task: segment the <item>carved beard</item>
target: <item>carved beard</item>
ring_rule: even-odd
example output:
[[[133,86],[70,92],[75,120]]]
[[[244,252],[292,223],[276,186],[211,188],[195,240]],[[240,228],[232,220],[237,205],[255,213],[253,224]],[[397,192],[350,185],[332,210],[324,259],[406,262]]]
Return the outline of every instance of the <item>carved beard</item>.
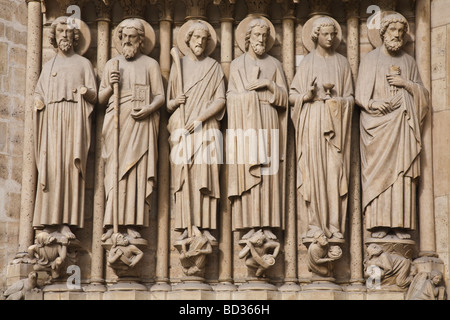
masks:
[[[403,44],[403,40],[398,40],[394,38],[389,39],[385,38],[384,40],[384,44],[386,48],[389,52],[396,53],[402,48]]]
[[[122,52],[124,56],[127,60],[132,59],[137,53],[139,48],[139,44],[125,43],[124,42]]]
[[[58,46],[63,52],[67,52],[71,49],[73,44],[72,41],[71,41],[67,39],[61,39],[58,44]]]
[[[256,43],[251,43],[252,48],[255,53],[259,56],[260,56],[265,53],[265,45],[263,43],[255,42]]]

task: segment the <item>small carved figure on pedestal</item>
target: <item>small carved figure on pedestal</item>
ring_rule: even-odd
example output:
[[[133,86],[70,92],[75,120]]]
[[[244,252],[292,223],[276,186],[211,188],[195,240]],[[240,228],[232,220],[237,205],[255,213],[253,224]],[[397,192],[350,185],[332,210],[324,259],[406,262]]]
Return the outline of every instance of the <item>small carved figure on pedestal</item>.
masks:
[[[329,278],[333,277],[333,262],[341,258],[342,256],[342,249],[336,245],[330,246],[328,239],[323,231],[320,230],[315,232],[313,242],[309,245],[308,252],[308,268],[313,274],[313,280],[317,280],[323,278]]]
[[[33,291],[38,292],[41,290],[37,286],[37,281],[38,275],[35,271],[29,273],[27,278],[16,281],[14,284],[7,288],[4,292],[0,292],[0,300],[24,300],[27,294]]]
[[[430,271],[432,272],[421,272],[414,276],[414,278],[411,283],[405,297],[405,300],[447,300],[446,290],[444,285],[442,285],[443,276],[442,272],[435,270]]]

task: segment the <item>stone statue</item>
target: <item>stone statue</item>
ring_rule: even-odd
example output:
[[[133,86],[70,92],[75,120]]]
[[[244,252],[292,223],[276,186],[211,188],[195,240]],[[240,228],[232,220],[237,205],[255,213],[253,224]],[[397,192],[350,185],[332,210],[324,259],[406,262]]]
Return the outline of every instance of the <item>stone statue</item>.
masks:
[[[384,286],[390,286],[395,285],[403,289],[407,288],[412,281],[411,260],[394,253],[384,252],[380,245],[372,243],[367,248],[367,255],[364,261],[365,273],[367,277],[369,277],[372,283],[369,287],[373,286],[376,290],[379,284],[381,289]]]
[[[63,266],[66,260],[68,251],[68,241],[63,236],[62,241],[58,241],[57,237],[44,231],[42,231],[36,235],[35,244],[28,248],[28,255],[31,260],[29,262],[33,264],[34,270],[39,271],[46,271],[50,274],[52,279],[55,279],[60,277],[61,270],[64,270]]]
[[[84,23],[78,20],[77,24],[68,22],[68,17],[59,17],[51,24],[50,35],[50,43],[56,48],[57,54],[43,66],[42,71],[35,89],[34,108],[34,128],[35,154],[38,176],[33,223],[34,229],[42,229],[50,233],[58,231],[69,239],[76,239],[72,228],[84,228],[84,210],[86,167],[91,138],[91,115],[93,107],[97,100],[97,85],[93,68],[89,60],[80,55],[78,44],[86,35],[88,28],[83,28]]]
[[[308,269],[315,275],[322,277],[329,277],[333,276],[333,262],[341,258],[342,256],[342,249],[338,246],[330,246],[328,239],[325,234],[322,230],[316,230],[313,236],[314,240],[309,246],[308,251]]]
[[[303,238],[312,238],[317,230],[322,230],[327,238],[344,239],[347,207],[350,155],[351,122],[354,102],[352,81],[350,65],[346,58],[335,51],[335,47],[339,44],[337,37],[339,25],[335,20],[329,17],[320,17],[313,19],[310,35],[315,47],[300,63],[290,88],[289,101],[294,106],[291,114],[296,133],[298,209],[302,228],[301,233]],[[307,27],[304,31],[309,32]]]
[[[228,194],[231,204],[234,230],[262,229],[267,230],[273,228],[284,229],[285,221],[285,156],[287,123],[288,89],[281,64],[278,60],[267,53],[273,43],[274,30],[270,22],[264,18],[249,17],[243,20],[237,30],[238,42],[245,53],[231,62],[230,71],[230,77],[227,94],[227,113],[228,119],[227,140]]]
[[[404,39],[409,27],[406,20],[402,15],[394,13],[385,16],[381,22],[380,34],[383,41],[382,45],[365,56],[361,62],[356,88],[356,102],[361,108],[360,124],[361,132],[361,171],[363,211],[365,215],[365,228],[370,231],[373,238],[384,238],[391,230],[400,239],[410,238],[408,231],[416,229],[416,193],[420,173],[421,127],[429,106],[429,95],[421,80],[416,63],[413,58],[403,51]]]
[[[138,228],[148,226],[149,214],[152,194],[156,185],[157,171],[159,119],[159,108],[164,104],[165,96],[159,64],[153,59],[146,55],[148,51],[147,44],[153,30],[149,24],[139,19],[128,19],[121,22],[116,30],[118,46],[121,54],[108,61],[105,66],[99,90],[99,104],[107,106],[102,133],[104,142],[102,153],[105,163],[105,187],[106,199],[104,225],[107,230],[102,237],[102,241],[109,239],[113,232],[113,222],[114,185],[118,183],[118,210],[117,223],[119,228],[126,228],[126,232],[129,239],[141,238]],[[118,181],[114,181],[113,174],[116,163],[114,156],[114,102],[113,87],[115,83],[119,83],[119,133],[119,146]],[[114,71],[114,61],[119,61],[120,71]],[[154,38],[150,43],[154,46]]]
[[[109,250],[107,262],[116,272],[119,270],[127,271],[129,268],[133,268],[143,257],[143,253],[136,245],[130,244],[128,239],[121,233],[113,233],[111,237],[112,245],[111,249]]]
[[[212,254],[212,244],[213,240],[205,234],[208,233],[202,233],[199,228],[194,225],[192,228],[192,235],[177,241],[176,247],[179,247],[180,257],[180,261],[183,268],[184,273],[189,276],[198,276],[203,277],[205,272],[206,259],[207,255]]]
[[[175,54],[168,84],[167,97],[167,108],[171,114],[168,124],[170,136],[172,168],[171,175],[171,182],[174,195],[175,229],[181,232],[180,240],[193,236],[191,229],[195,226],[211,238],[210,230],[215,230],[217,226],[217,214],[220,195],[219,172],[222,161],[222,151],[220,123],[225,111],[225,78],[220,64],[208,56],[215,47],[216,38],[214,29],[206,22],[199,20],[191,20],[181,27],[178,34],[178,47],[185,56],[181,58]]]
[[[245,247],[239,252],[238,258],[245,259],[246,266],[248,267],[250,277],[258,277],[265,276],[266,270],[273,266],[275,263],[280,250],[280,243],[276,240],[276,236],[268,230],[263,231],[262,229],[255,231],[252,229],[238,242]]]
[[[5,290],[0,296],[0,300],[25,300],[26,294],[32,291],[40,291],[37,287],[37,280],[38,276],[37,272],[33,271],[29,273],[27,278],[23,279],[17,281]]]
[[[439,271],[433,270],[430,272],[421,272],[416,275],[413,279],[409,287],[404,300],[446,300],[446,296],[445,287],[440,285],[443,279],[443,274]]]

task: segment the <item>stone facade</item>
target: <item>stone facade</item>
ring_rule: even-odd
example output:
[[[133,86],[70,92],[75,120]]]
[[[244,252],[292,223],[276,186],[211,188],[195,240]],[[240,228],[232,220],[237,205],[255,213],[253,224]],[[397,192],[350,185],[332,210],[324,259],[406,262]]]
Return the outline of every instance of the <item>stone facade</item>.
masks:
[[[44,1],[0,0],[0,164],[0,288],[6,288],[20,278],[26,277],[28,269],[9,267],[18,252],[26,251],[34,239],[30,222],[30,204],[33,200],[33,181],[35,174],[30,156],[29,119],[25,106],[29,108],[33,89],[29,84],[37,81],[41,66],[53,56],[54,51],[47,39],[50,24],[56,17],[66,14],[65,8],[75,2],[81,9],[81,18],[89,27],[92,37],[91,46],[85,55],[92,63],[100,81],[106,61],[118,54],[111,37],[116,26],[126,17],[139,17],[150,23],[156,32],[156,44],[150,56],[159,62],[164,84],[168,81],[171,63],[169,51],[176,43],[177,33],[187,18],[203,18],[213,26],[219,38],[218,44],[211,56],[221,63],[225,76],[229,77],[230,61],[243,54],[232,35],[239,23],[249,14],[262,14],[271,20],[276,30],[275,44],[269,53],[281,61],[288,83],[292,82],[296,67],[308,52],[302,44],[302,27],[313,14],[327,13],[337,20],[342,29],[342,42],[336,51],[348,58],[355,81],[360,59],[373,49],[367,28],[372,12],[365,9],[374,4],[385,10],[397,10],[409,21],[411,40],[405,50],[417,60],[424,85],[431,91],[432,109],[425,125],[419,212],[426,212],[429,219],[421,222],[424,227],[412,235],[417,245],[413,248],[413,258],[424,258],[416,263],[421,272],[437,269],[443,273],[448,292],[450,279],[450,166],[448,150],[450,135],[447,129],[450,123],[450,9],[446,0],[386,1],[373,0],[307,1],[204,1],[107,1],[76,1],[48,0]],[[291,227],[275,234],[282,240],[282,250],[276,265],[268,271],[268,277],[277,290],[265,290],[241,287],[246,281],[247,269],[243,260],[238,258],[240,233],[231,231],[230,206],[221,198],[218,220],[219,229],[213,232],[219,244],[207,258],[205,281],[210,287],[189,288],[183,287],[183,275],[178,252],[174,246],[178,233],[174,231],[174,218],[168,166],[169,156],[167,125],[168,115],[165,110],[161,113],[159,145],[160,156],[158,189],[150,214],[150,226],[142,234],[149,244],[137,269],[141,283],[148,289],[123,292],[111,291],[106,288],[115,282],[114,271],[106,265],[104,250],[99,243],[102,230],[104,203],[100,178],[103,167],[99,158],[102,113],[98,111],[93,119],[93,137],[87,165],[85,228],[76,234],[83,247],[77,262],[81,270],[81,283],[86,292],[46,292],[38,298],[51,299],[321,299],[404,299],[404,291],[367,291],[363,273],[364,245],[362,239],[366,237],[361,217],[358,150],[353,147],[351,155],[350,192],[347,220],[348,230],[343,247],[343,256],[335,265],[335,283],[324,290],[319,286],[311,287],[311,275],[307,268],[307,248],[296,231],[300,228],[295,212],[295,191],[292,184],[295,175],[294,158],[288,158],[286,215]],[[353,120],[352,141],[358,141],[359,122],[357,113]],[[293,139],[293,127],[288,127],[289,137]]]

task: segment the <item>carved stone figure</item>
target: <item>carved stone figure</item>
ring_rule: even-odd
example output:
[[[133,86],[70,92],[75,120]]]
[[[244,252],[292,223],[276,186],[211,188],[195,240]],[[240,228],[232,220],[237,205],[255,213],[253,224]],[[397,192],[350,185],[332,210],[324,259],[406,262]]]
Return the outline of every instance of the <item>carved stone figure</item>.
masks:
[[[365,218],[365,228],[371,231],[373,238],[383,238],[392,230],[399,239],[411,238],[408,230],[416,229],[416,193],[420,173],[421,127],[429,106],[429,95],[421,80],[415,60],[402,50],[405,35],[409,29],[405,17],[395,13],[385,16],[381,22],[380,34],[384,44],[368,54],[361,61],[356,89],[356,102],[361,108],[360,124],[361,132],[361,165],[362,201]]]
[[[258,231],[252,229],[238,242],[245,247],[239,252],[239,258],[244,259],[249,271],[249,277],[258,277],[265,276],[266,270],[273,266],[275,263],[280,250],[280,244],[273,233],[268,230],[259,229]]]
[[[421,272],[415,275],[409,287],[406,295],[404,300],[446,300],[445,286],[440,286],[443,279],[443,274],[439,271],[433,270],[430,272]]]
[[[109,266],[110,266],[116,271],[128,271],[129,268],[133,268],[143,257],[143,253],[136,245],[130,244],[128,239],[124,235],[120,233],[113,233],[111,237],[112,246],[108,253],[108,257],[107,261]]]
[[[308,269],[315,275],[322,277],[329,277],[333,276],[333,262],[341,258],[342,256],[342,250],[338,245],[330,246],[328,239],[325,234],[322,230],[316,230],[313,236],[314,240],[309,246],[308,251]]]
[[[68,239],[63,238],[58,240],[55,236],[44,231],[43,231],[36,235],[35,244],[28,248],[28,255],[31,260],[28,262],[34,264],[34,270],[39,271],[46,271],[50,273],[52,279],[59,278],[62,268],[67,257],[68,247]]]
[[[374,244],[370,244],[367,248],[367,255],[364,261],[365,273],[371,280],[374,289],[378,289],[379,284],[381,289],[385,286],[390,286],[395,285],[403,289],[407,288],[412,281],[411,260],[396,254],[384,252],[380,245]]]
[[[180,261],[183,268],[183,272],[188,276],[198,276],[203,277],[205,272],[206,256],[212,253],[212,247],[216,240],[208,233],[202,233],[201,230],[194,225],[192,228],[192,235],[182,239],[177,240],[175,246],[180,253]]]
[[[315,47],[300,63],[290,89],[289,102],[294,105],[291,116],[296,130],[297,173],[298,207],[302,229],[302,237],[312,238],[317,230],[322,230],[327,238],[344,238],[347,207],[350,155],[351,122],[354,102],[352,81],[350,65],[346,58],[334,51],[339,42],[337,36],[339,25],[334,19],[325,16],[316,18],[305,25],[305,32],[311,30],[310,35]]]
[[[150,25],[141,19],[128,19],[121,22],[116,31],[116,45],[121,54],[110,60],[106,63],[99,91],[99,104],[107,106],[102,133],[104,142],[102,153],[105,163],[105,187],[106,199],[104,225],[107,230],[102,237],[102,241],[106,241],[113,233],[114,184],[118,183],[118,200],[117,226],[126,229],[129,239],[141,238],[138,228],[148,226],[149,214],[152,194],[155,187],[157,175],[158,142],[159,122],[159,108],[163,105],[165,98],[161,74],[159,65],[154,59],[147,56],[154,44],[154,34]],[[114,119],[114,102],[113,87],[115,83],[119,83],[119,114],[118,181],[114,181],[114,170],[116,165],[114,139],[115,132]],[[114,70],[114,63],[119,62],[119,71]]]
[[[219,63],[208,56],[215,48],[216,38],[214,30],[208,23],[200,20],[191,20],[181,27],[178,34],[178,46],[184,55],[181,59],[175,54],[168,85],[167,100],[167,107],[171,115],[168,124],[170,136],[172,168],[171,175],[171,182],[174,195],[175,229],[183,233],[179,240],[193,236],[191,229],[195,226],[210,237],[210,230],[217,229],[217,217],[218,203],[220,196],[219,171],[222,160],[222,151],[220,123],[225,111],[225,85],[223,72]]]
[[[279,228],[284,230],[285,220],[285,161],[287,120],[288,90],[281,62],[267,53],[273,43],[274,30],[270,22],[263,18],[250,17],[243,20],[237,30],[238,42],[245,53],[232,61],[230,68],[230,76],[227,94],[227,111],[228,119],[227,142],[228,187],[228,196],[231,202],[231,207],[233,218],[233,229],[238,230]]]
[[[0,297],[0,300],[23,300],[28,292],[40,290],[37,287],[37,281],[38,273],[33,271],[29,273],[27,278],[19,280],[5,290]]]
[[[86,165],[91,137],[91,115],[93,107],[97,100],[97,88],[95,74],[90,61],[79,54],[82,48],[77,45],[87,36],[88,28],[82,28],[84,22],[69,23],[66,17],[59,17],[52,23],[50,33],[50,42],[56,49],[58,53],[43,66],[42,71],[35,89],[34,112],[34,132],[35,154],[38,176],[33,223],[35,229],[44,229],[49,232],[59,231],[70,239],[75,239],[75,235],[70,228],[84,228],[84,210]]]

